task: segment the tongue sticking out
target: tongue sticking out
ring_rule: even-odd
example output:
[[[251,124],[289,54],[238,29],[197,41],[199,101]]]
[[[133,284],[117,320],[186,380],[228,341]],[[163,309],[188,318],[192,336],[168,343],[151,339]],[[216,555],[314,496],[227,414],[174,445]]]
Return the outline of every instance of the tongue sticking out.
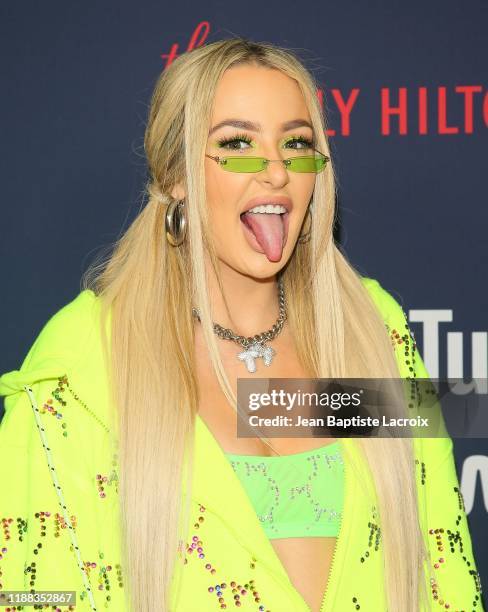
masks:
[[[281,259],[283,247],[284,225],[282,215],[271,213],[252,213],[248,212],[242,215],[242,220],[253,233],[258,243],[270,261],[278,261]]]

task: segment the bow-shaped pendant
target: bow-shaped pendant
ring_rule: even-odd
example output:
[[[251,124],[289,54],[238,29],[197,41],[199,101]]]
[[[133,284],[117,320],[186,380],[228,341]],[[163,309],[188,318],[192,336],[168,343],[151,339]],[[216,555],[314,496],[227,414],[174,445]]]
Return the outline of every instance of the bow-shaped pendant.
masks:
[[[264,361],[265,366],[270,366],[273,357],[276,353],[273,348],[259,342],[254,342],[245,350],[237,354],[238,359],[245,362],[248,372],[252,373],[256,372],[256,366],[255,359],[262,357]]]

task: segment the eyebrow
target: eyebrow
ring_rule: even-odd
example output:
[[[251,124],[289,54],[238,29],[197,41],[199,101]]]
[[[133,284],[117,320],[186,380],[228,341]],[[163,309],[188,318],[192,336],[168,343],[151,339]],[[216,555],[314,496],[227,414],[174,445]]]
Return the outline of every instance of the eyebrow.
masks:
[[[260,124],[245,120],[230,118],[222,121],[215,125],[209,132],[209,136],[221,127],[228,126],[244,129],[257,132],[261,132],[262,128]],[[286,131],[304,126],[313,129],[313,127],[310,122],[304,119],[296,119],[289,121],[282,124],[282,130]]]

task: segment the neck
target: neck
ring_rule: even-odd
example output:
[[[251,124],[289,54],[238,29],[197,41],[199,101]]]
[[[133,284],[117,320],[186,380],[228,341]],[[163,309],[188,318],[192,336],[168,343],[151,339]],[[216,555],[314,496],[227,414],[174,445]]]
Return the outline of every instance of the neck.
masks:
[[[269,329],[273,326],[279,316],[278,283],[276,275],[262,279],[256,278],[242,274],[224,265],[220,266],[220,272],[224,294],[227,304],[227,309],[214,272],[210,265],[207,265],[207,273],[213,321],[223,327],[230,328],[236,334],[246,336],[253,336]]]

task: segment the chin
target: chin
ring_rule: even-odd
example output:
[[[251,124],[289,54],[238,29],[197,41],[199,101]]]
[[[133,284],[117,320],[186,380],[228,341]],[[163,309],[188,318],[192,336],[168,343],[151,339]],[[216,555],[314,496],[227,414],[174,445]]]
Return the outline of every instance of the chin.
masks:
[[[272,262],[267,259],[265,255],[255,254],[251,254],[248,261],[242,262],[238,265],[234,267],[235,270],[247,276],[262,280],[268,279],[279,273],[286,265],[289,259],[289,255],[285,252],[283,252],[281,259],[275,262]]]

